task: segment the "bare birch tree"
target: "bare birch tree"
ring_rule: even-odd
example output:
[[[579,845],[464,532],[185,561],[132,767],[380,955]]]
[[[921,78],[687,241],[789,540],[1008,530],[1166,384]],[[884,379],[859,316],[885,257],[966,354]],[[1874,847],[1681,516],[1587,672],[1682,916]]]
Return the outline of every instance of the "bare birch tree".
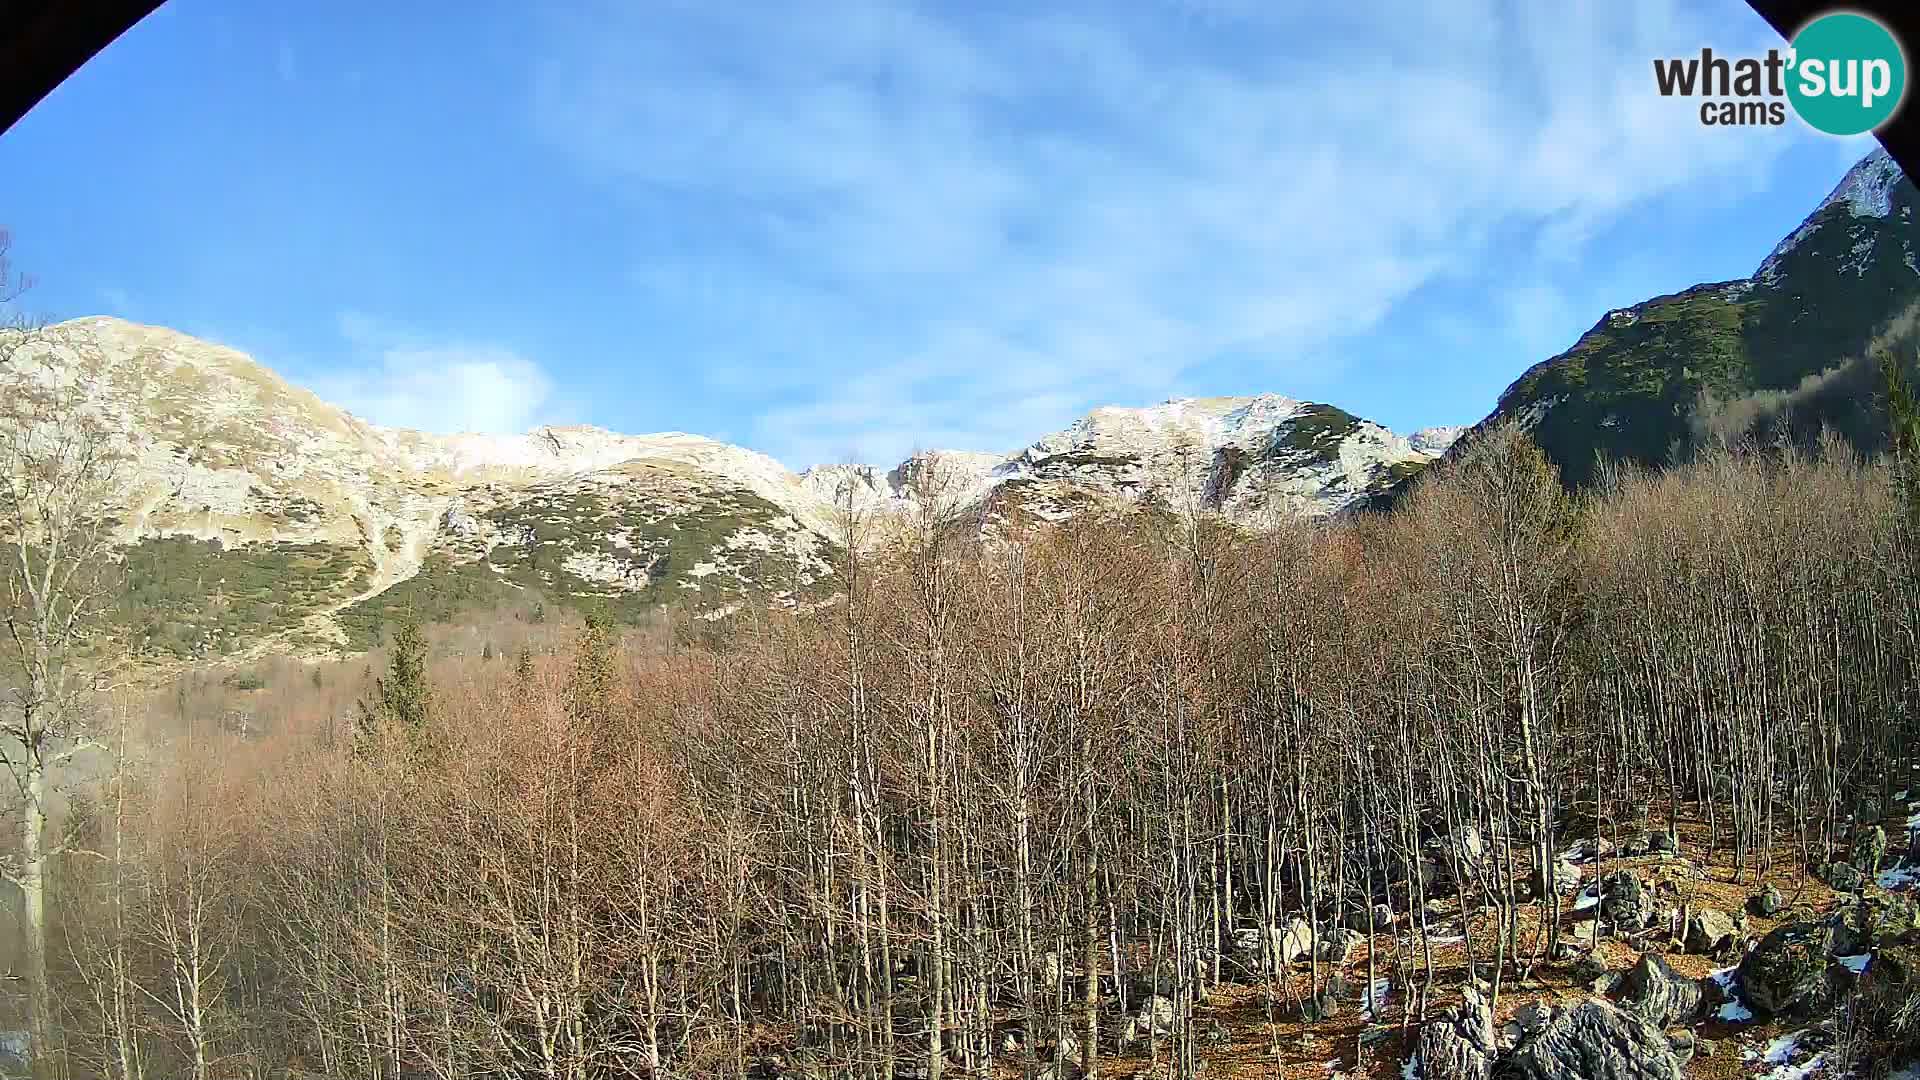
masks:
[[[0,556],[0,615],[4,615],[8,708],[0,722],[0,755],[19,797],[19,850],[6,871],[23,891],[23,942],[36,1063],[54,1050],[53,1008],[47,974],[46,886],[51,862],[72,849],[69,839],[48,834],[55,807],[55,782],[62,766],[80,754],[104,748],[87,734],[94,701],[112,677],[122,653],[110,640],[108,616],[116,568],[116,511],[132,504],[131,460],[123,433],[91,393],[105,379],[104,360],[82,336],[57,327],[23,326],[0,329]]]

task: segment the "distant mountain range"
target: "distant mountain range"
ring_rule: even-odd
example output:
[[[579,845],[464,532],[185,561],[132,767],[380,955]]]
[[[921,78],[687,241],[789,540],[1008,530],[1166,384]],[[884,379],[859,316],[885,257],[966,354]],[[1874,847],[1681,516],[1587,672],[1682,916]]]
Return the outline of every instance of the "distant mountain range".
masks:
[[[1600,456],[1655,464],[1717,430],[1834,426],[1866,446],[1875,438],[1860,355],[1894,318],[1920,300],[1914,217],[1917,191],[1883,152],[1867,156],[1747,280],[1709,284],[1608,313],[1571,348],[1522,374],[1480,425],[1399,434],[1333,406],[1272,395],[1174,400],[1147,408],[1102,408],[1012,454],[936,450],[890,467],[827,464],[796,475],[765,455],[691,434],[622,435],[591,427],[549,427],[518,435],[435,435],[371,425],[291,384],[244,354],[172,331],[99,316],[60,326],[106,363],[98,400],[133,433],[139,484],[126,509],[127,585],[120,615],[142,647],[159,659],[366,649],[402,614],[443,621],[501,604],[606,605],[631,618],[671,603],[715,619],[747,603],[796,603],[832,593],[849,509],[876,530],[907,519],[934,486],[957,518],[989,536],[1018,522],[1056,522],[1090,506],[1151,502],[1253,522],[1276,515],[1322,516],[1392,502],[1431,464],[1507,417],[1525,423],[1571,485],[1589,482]],[[42,376],[61,373],[65,353],[49,356]]]
[[[437,620],[538,595],[559,606],[602,603],[627,616],[675,603],[714,618],[747,602],[790,603],[831,592],[847,508],[878,530],[906,518],[940,476],[945,510],[989,534],[1018,521],[1056,521],[1090,505],[1147,500],[1247,517],[1268,513],[1326,515],[1386,489],[1435,459],[1456,432],[1439,428],[1404,437],[1333,407],[1275,396],[1178,400],[1145,409],[1103,408],[1011,455],[938,450],[888,468],[833,464],[795,474],[763,454],[690,434],[622,435],[591,427],[549,427],[518,435],[433,435],[369,424],[287,382],[243,353],[163,329],[98,316],[59,325],[60,337],[83,347],[46,354],[41,377],[64,376],[79,353],[99,358],[105,375],[93,379],[99,404],[132,433],[138,483],[126,511],[128,587],[121,614],[144,647],[160,657],[193,658],[268,650],[368,648],[402,611]]]

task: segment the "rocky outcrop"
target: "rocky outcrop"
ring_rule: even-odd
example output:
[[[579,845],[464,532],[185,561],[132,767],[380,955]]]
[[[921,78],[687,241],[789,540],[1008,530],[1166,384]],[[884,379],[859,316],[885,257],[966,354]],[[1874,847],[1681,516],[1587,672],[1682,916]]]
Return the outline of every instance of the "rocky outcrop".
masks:
[[[1867,919],[1863,936],[1870,941],[1877,941],[1883,938],[1896,938],[1920,928],[1920,906],[1908,895],[1895,894],[1890,896],[1870,898],[1867,910]]]
[[[1334,512],[1380,491],[1429,463],[1435,455],[1415,448],[1405,438],[1332,406],[1266,394],[1252,397],[1186,398],[1142,408],[1099,407],[1061,431],[1047,435],[994,468],[988,481],[997,492],[1047,518],[1069,514],[1076,499],[1089,496],[1163,500],[1168,505],[1193,504],[1234,515],[1258,509],[1319,515]]]
[[[1323,961],[1338,964],[1345,964],[1365,939],[1364,935],[1356,931],[1344,928],[1337,928],[1327,932],[1319,938],[1318,958]]]
[[[1820,875],[1830,887],[1841,892],[1857,892],[1865,885],[1866,875],[1850,862],[1836,861],[1826,865],[1822,870]]]
[[[1742,999],[1752,1008],[1766,1015],[1811,1011],[1830,1000],[1832,987],[1828,972],[1835,945],[1846,946],[1837,939],[1845,933],[1844,925],[1835,920],[1823,922],[1802,921],[1784,925],[1767,934],[1740,964],[1736,976]]]
[[[1737,941],[1738,929],[1733,918],[1718,910],[1708,908],[1695,911],[1688,917],[1683,936],[1683,946],[1686,952],[1698,955],[1717,956],[1727,954]]]
[[[1617,927],[1638,929],[1649,924],[1655,917],[1653,898],[1633,871],[1623,869],[1609,873],[1599,882],[1600,898],[1599,910],[1602,918]]]
[[[1496,1041],[1502,1052],[1510,1052],[1525,1039],[1542,1031],[1553,1021],[1556,1015],[1556,1009],[1549,1001],[1536,1000],[1523,1004],[1514,1010],[1510,1020],[1499,1027],[1496,1033]]]
[[[1704,994],[1701,981],[1680,975],[1659,955],[1649,952],[1643,954],[1620,982],[1620,1000],[1623,1006],[1659,1027],[1691,1022],[1701,1009]]]
[[[1611,987],[1613,978],[1608,972],[1604,958],[1596,949],[1580,952],[1573,962],[1570,971],[1570,977],[1574,984],[1591,987]]]
[[[1492,1015],[1484,999],[1473,988],[1467,988],[1463,1004],[1449,1008],[1422,1028],[1415,1050],[1421,1080],[1490,1080],[1497,1053]]]
[[[1281,926],[1267,927],[1264,932],[1270,942],[1275,962],[1283,965],[1308,956],[1313,949],[1314,941],[1313,930],[1306,920],[1296,917]],[[1258,964],[1261,958],[1262,942],[1262,930],[1256,927],[1237,930],[1234,939],[1234,951],[1245,963]]]
[[[867,539],[879,543],[918,508],[936,471],[943,494],[986,534],[1016,516],[1062,519],[1106,501],[1179,505],[1192,493],[1230,517],[1286,513],[1328,516],[1423,468],[1435,457],[1397,434],[1330,406],[1272,396],[1172,400],[1149,408],[1102,408],[1018,453],[927,451],[891,470],[834,465],[798,475],[764,453],[681,432],[627,435],[591,427],[546,427],[523,433],[438,434],[371,424],[293,385],[245,355],[171,330],[90,317],[48,328],[46,349],[27,348],[11,368],[48,384],[74,377],[83,354],[101,359],[86,372],[96,404],[127,437],[127,490],[117,495],[126,545],[220,541],[200,575],[217,580],[222,565],[249,565],[237,549],[298,546],[325,578],[272,599],[286,614],[266,640],[252,628],[235,638],[258,650],[303,651],[326,639],[354,650],[368,648],[397,609],[428,593],[485,609],[524,593],[567,607],[613,602],[628,616],[667,604],[693,606],[712,619],[749,606],[789,607],[834,592],[834,552],[845,542],[842,502],[868,522]],[[190,609],[168,652],[236,651],[240,644],[201,642],[195,627],[213,615]],[[1223,465],[1199,492],[1210,457]]]
[[[1438,882],[1442,884],[1471,883],[1477,880],[1486,867],[1488,856],[1485,840],[1477,828],[1467,825],[1450,836],[1435,839],[1429,843],[1430,857],[1436,861],[1439,869]]]
[[[1563,856],[1555,859],[1552,865],[1551,888],[1562,895],[1573,895],[1579,891],[1583,874],[1582,870],[1577,864]],[[1537,874],[1534,884],[1537,892],[1544,896],[1545,889]]]
[[[1130,1017],[1120,1036],[1124,1046],[1164,1036],[1172,1032],[1176,1017],[1175,1004],[1169,997],[1154,995],[1143,1001],[1134,1015]]]
[[[1499,1074],[1519,1080],[1681,1080],[1680,1063],[1666,1034],[1643,1018],[1603,1001],[1591,1000],[1557,1012],[1499,1063]]]
[[[1571,845],[1564,854],[1577,863],[1586,863],[1609,857],[1614,853],[1614,843],[1605,837],[1589,837],[1580,840]]]
[[[1508,419],[1524,425],[1567,483],[1583,488],[1597,478],[1601,460],[1658,467],[1670,460],[1676,443],[1690,447],[1698,437],[1700,414],[1680,403],[1751,392],[1753,387],[1792,387],[1829,369],[1837,358],[1866,355],[1873,340],[1920,295],[1920,278],[1914,270],[1920,250],[1920,193],[1882,148],[1876,148],[1749,278],[1709,283],[1609,312],[1566,351],[1534,366],[1507,388],[1494,412],[1455,444],[1447,456],[1458,459],[1485,431]],[[1794,431],[1860,430],[1869,406],[1849,393],[1795,412]],[[1877,438],[1854,434],[1853,446],[1861,454],[1878,454]],[[1845,193],[1874,192],[1859,199]]]

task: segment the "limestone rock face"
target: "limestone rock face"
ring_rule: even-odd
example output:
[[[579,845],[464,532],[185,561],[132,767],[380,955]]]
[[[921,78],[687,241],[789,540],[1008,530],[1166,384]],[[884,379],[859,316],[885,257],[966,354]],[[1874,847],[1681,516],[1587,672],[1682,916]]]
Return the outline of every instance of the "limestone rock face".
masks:
[[[1501,1061],[1501,1074],[1523,1080],[1681,1080],[1680,1063],[1666,1034],[1647,1020],[1603,1001],[1591,1000],[1562,1011]]]
[[[1484,999],[1469,987],[1462,1005],[1449,1008],[1439,1017],[1422,1028],[1415,1051],[1422,1080],[1490,1080],[1498,1050],[1492,1016]]]
[[[1600,882],[1600,912],[1602,917],[1617,927],[1636,929],[1647,925],[1654,916],[1653,899],[1637,876],[1631,870],[1617,870],[1606,875]]]
[[[1737,938],[1737,928],[1733,919],[1725,913],[1712,909],[1700,909],[1690,916],[1684,931],[1684,946],[1687,952],[1700,955],[1718,955],[1728,950]]]
[[[765,454],[685,432],[627,435],[589,426],[545,427],[518,434],[438,434],[373,425],[290,383],[250,356],[167,329],[98,316],[39,330],[10,366],[7,378],[88,387],[91,406],[124,438],[132,464],[120,516],[135,580],[225,579],[231,592],[199,607],[180,599],[133,635],[138,644],[181,657],[234,656],[243,646],[284,653],[369,648],[397,611],[413,608],[423,618],[454,618],[434,605],[463,604],[478,612],[533,594],[563,606],[609,606],[630,616],[673,605],[716,619],[750,604],[792,606],[831,598],[849,509],[866,523],[853,543],[876,543],[907,527],[923,499],[935,497],[989,540],[1014,521],[1060,520],[1094,507],[1192,503],[1232,518],[1334,514],[1419,471],[1446,447],[1448,432],[1427,432],[1419,444],[1331,406],[1272,395],[1173,400],[1147,408],[1102,408],[1014,453],[934,450],[892,466],[832,465],[797,473]],[[217,625],[217,611],[262,609],[253,623]]]
[[[1680,976],[1663,958],[1649,951],[1643,954],[1620,983],[1621,1003],[1659,1027],[1690,1022],[1699,1011],[1703,998],[1703,988],[1698,980]]]

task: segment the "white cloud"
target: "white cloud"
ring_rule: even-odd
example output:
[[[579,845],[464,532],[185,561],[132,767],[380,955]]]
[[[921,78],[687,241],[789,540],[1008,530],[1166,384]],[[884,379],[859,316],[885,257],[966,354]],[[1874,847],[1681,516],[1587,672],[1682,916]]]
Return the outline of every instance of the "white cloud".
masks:
[[[325,399],[373,423],[439,433],[517,433],[548,419],[555,408],[553,380],[539,365],[509,349],[496,345],[421,341],[360,313],[346,313],[340,317],[341,333],[353,345],[356,361],[308,380],[312,389]]]
[[[799,399],[767,406],[755,425],[756,441],[796,465],[858,445],[884,461],[917,442],[1011,449],[1097,401],[1146,401],[1177,388],[1181,371],[1224,354],[1256,348],[1274,374],[1378,324],[1423,285],[1500,261],[1516,287],[1529,267],[1577,262],[1588,239],[1624,213],[1672,191],[1753,188],[1796,135],[1776,129],[1703,132],[1694,105],[1653,92],[1651,59],[1696,51],[1755,52],[1771,43],[1770,31],[1739,0],[1577,0],[1553,4],[1352,0],[1314,24],[1247,0],[1170,0],[1156,5],[924,6],[905,0],[825,0],[804,19],[756,4],[611,4],[555,26],[536,73],[533,117],[544,135],[610,188],[730,223],[733,253],[687,277],[640,276],[653,301],[721,333],[738,365],[798,364]],[[1555,298],[1547,289],[1516,292],[1518,329],[1534,330]],[[753,377],[721,371],[715,378],[738,387]]]

